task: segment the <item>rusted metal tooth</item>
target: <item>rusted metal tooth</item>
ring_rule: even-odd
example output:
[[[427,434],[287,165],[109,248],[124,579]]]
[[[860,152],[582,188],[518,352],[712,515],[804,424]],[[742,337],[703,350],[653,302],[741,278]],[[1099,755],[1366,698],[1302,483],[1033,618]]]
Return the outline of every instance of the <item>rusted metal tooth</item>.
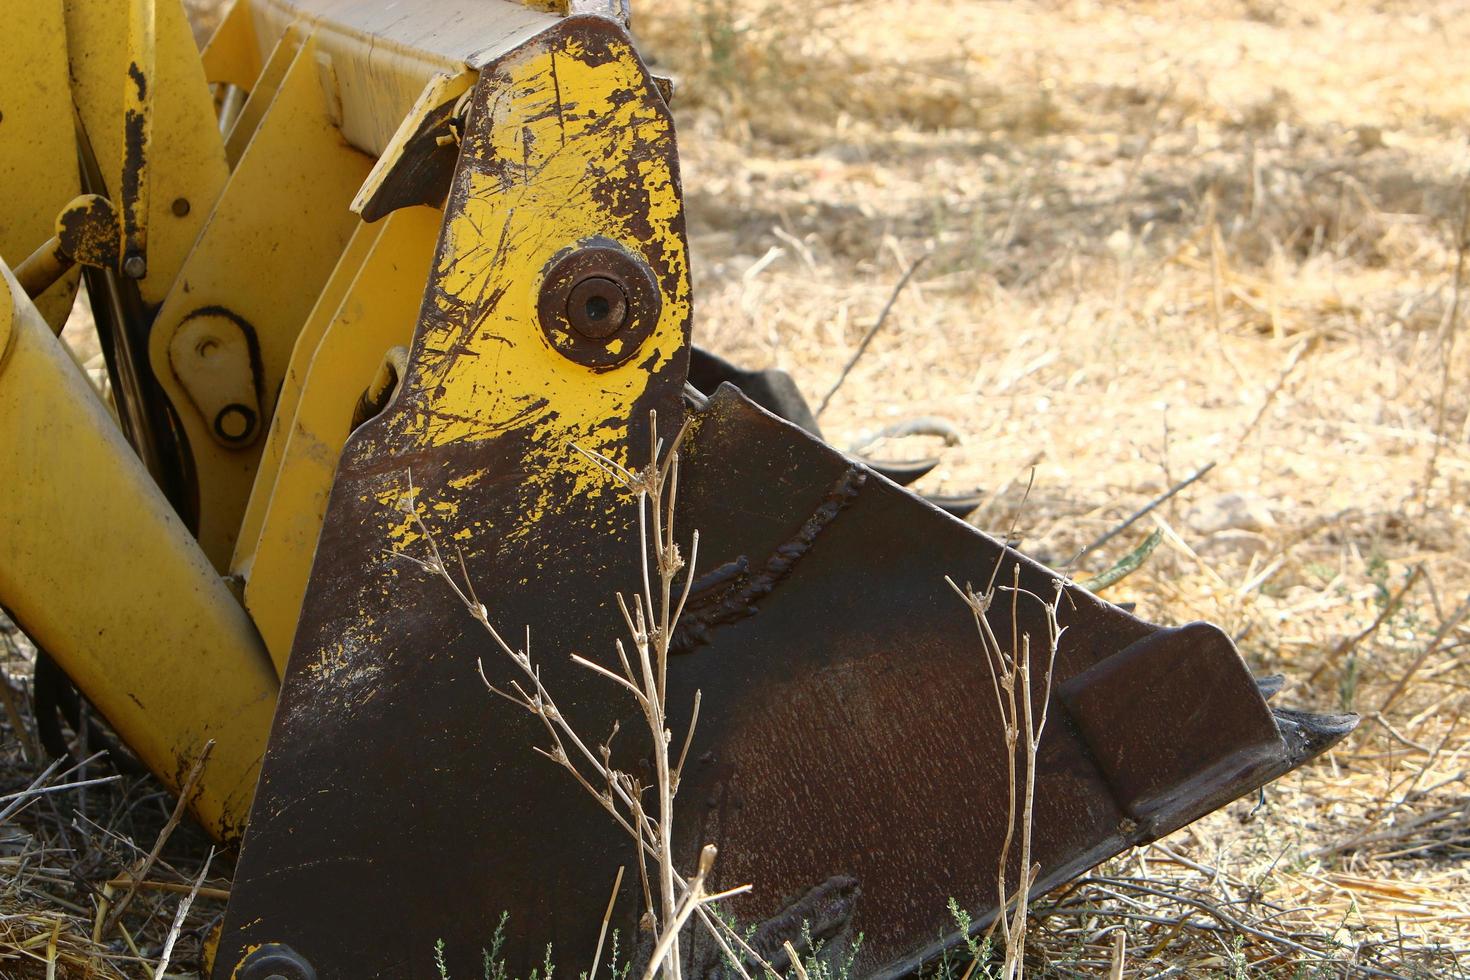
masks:
[[[1320,714],[1273,706],[1272,711],[1286,748],[1284,760],[1286,764],[1278,775],[1288,771],[1326,751],[1352,731],[1359,721],[1356,714]]]

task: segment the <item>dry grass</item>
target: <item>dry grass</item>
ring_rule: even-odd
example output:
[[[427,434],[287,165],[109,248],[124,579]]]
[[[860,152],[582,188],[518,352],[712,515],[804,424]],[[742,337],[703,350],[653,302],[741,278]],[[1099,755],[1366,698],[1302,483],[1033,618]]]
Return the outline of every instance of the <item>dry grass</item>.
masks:
[[[1470,6],[1447,3],[1291,3],[844,2],[812,9],[783,0],[653,0],[639,6],[645,47],[675,75],[702,342],[733,358],[788,369],[810,394],[826,391],[910,262],[933,253],[822,421],[832,442],[845,445],[903,415],[943,415],[970,434],[926,483],[932,489],[992,491],[976,523],[1000,533],[1011,523],[1033,462],[1037,482],[1021,515],[1025,549],[1083,578],[1102,570],[1158,527],[1166,545],[1108,596],[1161,623],[1210,618],[1232,633],[1257,672],[1288,674],[1284,702],[1368,715],[1361,730],[1326,760],[1130,858],[1035,913],[1033,965],[1060,976],[1108,972],[1112,929],[1128,930],[1128,975],[1343,975],[1355,964],[1413,976],[1470,974],[1470,878],[1463,665],[1470,629],[1454,619],[1470,588],[1470,360],[1461,258],[1470,118]],[[1150,499],[1212,461],[1211,473],[1094,555],[1077,552]],[[1380,617],[1415,568],[1423,569],[1400,603]]]
[[[1030,465],[1037,483],[1020,515],[1025,549],[1083,577],[1104,568],[1157,527],[1166,543],[1110,596],[1158,622],[1212,619],[1234,634],[1256,671],[1288,674],[1284,702],[1365,713],[1363,728],[1322,762],[1102,870],[1034,910],[1029,970],[1041,976],[1107,975],[1116,931],[1127,931],[1127,976],[1470,976],[1470,798],[1464,670],[1470,627],[1454,620],[1470,589],[1470,345],[1460,248],[1470,160],[1470,8],[1463,3],[1191,0],[1117,3],[846,0],[813,7],[788,0],[641,0],[638,24],[646,50],[675,74],[702,343],[743,361],[789,369],[812,395],[826,391],[903,272],[919,255],[931,255],[822,421],[838,445],[906,415],[945,415],[970,435],[928,480],[930,488],[992,492],[976,522],[1001,531],[1014,519]],[[1,832],[0,976],[31,969],[56,929],[59,976],[142,975],[122,937],[90,945],[92,890],[145,852],[168,814],[145,781],[39,802]],[[155,954],[180,895],[147,891],[126,923],[144,954]],[[1076,553],[1129,513],[1210,461],[1214,470],[1095,555]],[[162,875],[186,884],[204,860],[172,841]],[[25,787],[34,774],[7,739],[4,792]],[[129,846],[72,815],[80,802],[90,819],[133,839]],[[221,907],[200,899],[196,922]]]
[[[0,847],[0,979],[125,980],[155,977],[161,959],[167,958],[170,977],[196,975],[206,935],[221,918],[228,894],[230,866],[211,862],[211,849],[205,833],[187,822],[171,827],[176,805],[152,777],[123,775],[79,745],[87,764],[59,763],[50,768],[35,762],[37,751],[16,738],[9,722],[0,745]],[[27,680],[34,651],[6,620],[0,618],[0,667],[9,683],[18,688]],[[165,958],[171,927],[182,904],[187,914]],[[210,874],[194,901],[185,901],[207,867]],[[143,870],[141,887],[129,887],[130,873]],[[132,893],[114,922],[108,914]],[[32,725],[27,704],[23,709],[28,727]]]

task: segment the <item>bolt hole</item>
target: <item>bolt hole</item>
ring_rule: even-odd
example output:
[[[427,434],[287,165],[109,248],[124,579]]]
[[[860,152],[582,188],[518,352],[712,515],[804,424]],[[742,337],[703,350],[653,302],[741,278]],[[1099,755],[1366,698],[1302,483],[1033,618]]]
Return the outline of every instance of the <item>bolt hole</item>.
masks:
[[[246,406],[235,403],[226,406],[217,415],[214,422],[215,431],[220,437],[228,442],[239,442],[249,437],[255,428],[256,417],[255,412]]]
[[[611,304],[606,297],[599,295],[593,295],[586,300],[584,309],[589,320],[596,321],[604,320],[610,314]]]

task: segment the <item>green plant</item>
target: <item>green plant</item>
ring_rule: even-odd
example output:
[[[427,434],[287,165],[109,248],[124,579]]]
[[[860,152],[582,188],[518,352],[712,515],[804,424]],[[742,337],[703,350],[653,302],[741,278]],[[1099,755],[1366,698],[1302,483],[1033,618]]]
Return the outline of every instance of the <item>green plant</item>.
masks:
[[[963,937],[967,960],[952,956],[949,949],[945,950],[936,966],[932,980],[993,980],[992,963],[992,940],[989,932],[977,938],[971,915],[952,897],[948,904],[948,910],[957,930]]]
[[[489,946],[482,950],[483,962],[482,980],[518,980],[511,972],[503,952],[506,939],[505,928],[510,917],[508,912],[502,912]],[[611,933],[607,967],[611,980],[627,980],[632,967],[631,961],[621,960],[620,937],[618,930]],[[525,980],[553,980],[556,970],[552,944],[546,944],[541,964],[533,968]],[[434,962],[439,980],[452,980],[444,958],[445,944],[441,938],[434,945]],[[579,980],[588,980],[595,975],[600,963],[594,963],[591,969],[580,973]]]

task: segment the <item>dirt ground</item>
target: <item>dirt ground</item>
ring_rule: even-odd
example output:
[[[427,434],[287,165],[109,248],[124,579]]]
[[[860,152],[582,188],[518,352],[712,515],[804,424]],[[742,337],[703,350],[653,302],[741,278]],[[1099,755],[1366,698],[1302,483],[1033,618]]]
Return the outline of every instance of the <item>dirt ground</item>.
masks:
[[[1027,962],[1036,976],[1104,976],[1121,932],[1127,977],[1470,976],[1470,733],[1465,722],[1470,600],[1470,231],[1470,2],[1183,0],[1176,2],[638,0],[634,25],[655,68],[674,75],[697,298],[696,340],[737,361],[789,370],[815,403],[828,393],[907,270],[922,263],[820,419],[829,441],[846,447],[905,417],[940,416],[965,433],[922,489],[985,495],[974,522],[997,535],[1017,526],[1022,548],[1083,580],[1107,568],[1159,529],[1163,542],[1139,570],[1104,594],[1163,624],[1209,619],[1231,633],[1257,673],[1285,673],[1284,704],[1363,715],[1359,731],[1321,761],[1151,847],[1117,860],[1036,910]],[[61,835],[96,867],[51,867],[47,845],[6,837],[0,859],[65,911],[76,876],[99,881],[137,858],[110,830],[63,822]],[[143,896],[149,920],[110,961],[125,972],[149,959],[179,896]],[[127,835],[147,847],[170,807],[144,780],[121,797]],[[35,910],[0,887],[0,941],[47,947]],[[64,976],[89,976],[81,907],[61,939]],[[184,882],[198,873],[202,838],[181,836],[165,855]],[[1207,466],[1205,474],[1099,548],[1083,548]],[[182,942],[187,963],[221,904],[206,893]],[[879,444],[900,459],[937,447]]]
[[[1116,929],[1128,932],[1127,976],[1470,975],[1470,789],[1466,789],[1465,660],[1470,648],[1470,338],[1465,337],[1470,151],[1470,4],[1391,2],[863,2],[798,5],[785,0],[655,0],[638,5],[636,25],[652,58],[673,74],[694,256],[698,340],[733,359],[787,369],[816,401],[828,391],[910,265],[925,260],[820,420],[829,441],[846,446],[905,416],[940,415],[965,432],[923,488],[988,495],[975,523],[999,535],[1019,520],[1023,548],[1082,579],[1106,568],[1159,528],[1164,541],[1140,570],[1105,594],[1159,623],[1214,620],[1234,636],[1255,670],[1288,676],[1282,703],[1364,715],[1359,731],[1322,761],[1136,855],[1119,860],[1036,916],[1030,962],[1048,975],[1089,975],[1104,968]],[[1206,475],[1097,550],[1078,551],[1172,487],[1211,464]]]

